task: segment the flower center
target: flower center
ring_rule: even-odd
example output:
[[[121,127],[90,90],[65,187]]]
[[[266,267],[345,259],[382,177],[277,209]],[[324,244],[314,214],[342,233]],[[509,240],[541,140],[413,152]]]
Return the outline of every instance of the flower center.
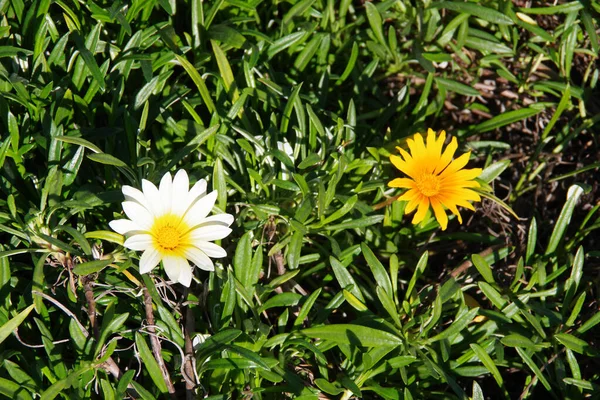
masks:
[[[151,231],[156,249],[160,251],[167,252],[178,251],[184,246],[187,240],[186,233],[189,230],[179,216],[168,214],[156,219]]]
[[[424,196],[429,197],[435,196],[439,193],[440,189],[440,178],[436,175],[429,173],[422,173],[415,181],[416,185],[418,189]]]
[[[179,244],[181,235],[178,229],[168,225],[162,227],[158,229],[157,236],[157,241],[160,247],[166,250],[172,250],[176,248]]]

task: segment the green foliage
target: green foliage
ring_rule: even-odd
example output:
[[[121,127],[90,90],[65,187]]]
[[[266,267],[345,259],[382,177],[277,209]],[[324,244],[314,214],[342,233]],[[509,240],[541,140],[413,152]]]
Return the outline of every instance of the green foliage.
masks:
[[[177,393],[192,398],[384,398],[532,398],[547,393],[557,398],[578,398],[598,392],[597,345],[597,260],[598,196],[596,181],[585,182],[600,167],[596,159],[572,159],[581,143],[597,155],[597,142],[587,136],[598,132],[598,31],[600,4],[597,0],[524,8],[507,1],[455,2],[292,0],[283,2],[223,0],[78,1],[13,0],[0,4],[0,394],[14,398],[168,398],[170,389],[165,370]],[[234,233],[220,243],[229,253],[212,274],[196,269],[191,289],[165,283],[162,269],[140,276],[137,253],[124,250],[122,236],[110,231],[107,222],[119,216],[122,185],[140,186],[142,178],[156,182],[165,172],[185,168],[193,182],[205,177],[219,193],[215,210],[235,214]],[[433,216],[414,227],[386,183],[396,176],[387,158],[409,135],[431,126],[459,137],[485,171],[479,178],[484,191],[498,179],[512,190],[494,203],[518,214],[522,221],[504,215],[479,223],[441,233]],[[553,218],[542,218],[529,195],[551,190]],[[520,231],[499,236],[496,232],[512,223]],[[569,168],[553,170],[562,156]]]

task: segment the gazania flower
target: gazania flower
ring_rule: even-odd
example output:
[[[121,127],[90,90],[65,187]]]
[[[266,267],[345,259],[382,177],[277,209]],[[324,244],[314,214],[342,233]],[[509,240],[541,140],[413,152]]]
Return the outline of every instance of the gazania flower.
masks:
[[[470,157],[470,153],[466,153],[455,159],[453,157],[457,147],[457,141],[454,137],[442,153],[442,149],[446,136],[443,130],[436,139],[435,131],[428,129],[426,144],[422,135],[417,134],[407,140],[409,152],[397,146],[402,157],[395,155],[390,155],[390,160],[394,166],[409,177],[391,180],[388,185],[392,187],[409,189],[398,200],[408,202],[405,212],[409,213],[417,209],[412,221],[415,225],[424,220],[430,205],[443,231],[447,228],[448,220],[445,209],[449,209],[458,219],[462,224],[462,218],[458,210],[457,205],[473,210],[475,209],[469,201],[481,201],[480,196],[469,188],[476,188],[480,186],[474,179],[481,174],[481,168],[464,169]]]
[[[139,263],[140,273],[148,273],[161,262],[170,280],[189,287],[193,273],[188,260],[203,270],[214,271],[214,265],[210,257],[221,258],[227,255],[223,248],[211,242],[228,236],[232,230],[228,227],[233,223],[233,216],[229,214],[220,214],[209,216],[217,197],[217,191],[206,194],[207,182],[202,179],[189,190],[189,179],[185,170],[179,170],[173,180],[168,172],[162,177],[159,188],[147,180],[142,180],[142,191],[129,186],[123,186],[122,190],[125,197],[122,208],[129,219],[112,220],[109,224],[112,229],[127,237],[123,245],[132,250],[143,251]]]

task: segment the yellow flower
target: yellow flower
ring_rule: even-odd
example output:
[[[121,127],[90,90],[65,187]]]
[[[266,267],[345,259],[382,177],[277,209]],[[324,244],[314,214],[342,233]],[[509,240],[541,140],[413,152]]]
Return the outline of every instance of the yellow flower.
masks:
[[[480,186],[478,182],[474,180],[483,170],[479,168],[469,169],[463,169],[469,160],[470,152],[452,160],[458,145],[455,137],[442,153],[442,148],[447,134],[443,130],[437,138],[435,132],[429,128],[427,135],[426,144],[422,135],[417,134],[407,140],[409,152],[397,146],[402,157],[395,155],[390,155],[390,160],[395,167],[407,175],[407,178],[398,178],[388,182],[390,187],[410,189],[397,199],[400,201],[408,201],[405,212],[409,213],[417,209],[412,221],[415,225],[424,220],[430,205],[443,231],[447,228],[448,220],[444,207],[448,209],[457,216],[461,224],[462,218],[456,206],[460,206],[473,210],[475,209],[469,201],[481,201],[480,196],[474,191],[468,188],[476,188]]]
[[[214,265],[210,257],[219,258],[228,255],[223,248],[211,242],[228,236],[231,231],[229,227],[234,219],[232,215],[226,213],[209,216],[217,197],[217,191],[206,193],[207,184],[204,179],[200,180],[190,190],[188,174],[180,169],[172,180],[170,173],[166,173],[161,180],[159,188],[147,180],[142,180],[142,191],[126,185],[122,189],[125,199],[122,204],[125,213],[129,219],[112,220],[109,224],[112,229],[121,234],[127,236],[123,246],[132,250],[143,251],[140,261],[140,273],[148,273],[161,262],[170,280],[189,287],[193,273],[188,261],[189,260],[201,269],[210,271],[214,270]]]

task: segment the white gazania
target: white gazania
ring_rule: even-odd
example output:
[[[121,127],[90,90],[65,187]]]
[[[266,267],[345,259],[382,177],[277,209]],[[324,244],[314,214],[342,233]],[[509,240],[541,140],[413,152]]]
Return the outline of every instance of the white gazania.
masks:
[[[209,216],[217,197],[217,190],[206,194],[207,184],[204,179],[200,180],[190,190],[188,174],[183,170],[179,170],[173,180],[168,172],[162,177],[159,188],[147,180],[142,180],[142,191],[129,186],[123,186],[122,190],[125,198],[123,209],[128,219],[113,220],[109,224],[112,229],[127,237],[123,245],[130,249],[143,252],[139,262],[140,273],[148,273],[161,262],[170,280],[189,287],[193,273],[188,260],[203,270],[214,271],[214,265],[210,257],[221,258],[227,255],[225,250],[211,241],[221,239],[229,235],[231,231],[229,227],[234,221],[233,215],[225,213]]]

